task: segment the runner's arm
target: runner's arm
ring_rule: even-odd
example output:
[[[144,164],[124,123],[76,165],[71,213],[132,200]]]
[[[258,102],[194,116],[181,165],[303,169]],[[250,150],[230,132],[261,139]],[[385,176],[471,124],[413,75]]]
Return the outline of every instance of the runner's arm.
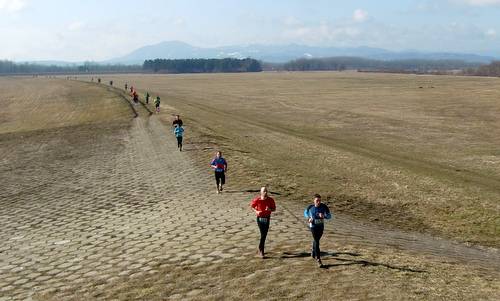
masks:
[[[262,211],[257,210],[257,205],[253,200],[250,205],[251,208],[255,213],[257,215]]]
[[[269,208],[265,208],[272,212],[276,211],[276,206],[274,200],[272,200],[270,205],[272,205],[267,207]]]
[[[210,166],[214,169],[218,168],[217,167],[215,161],[215,159],[211,161]]]
[[[309,211],[309,207],[307,207],[304,211],[303,215],[304,215],[305,218],[311,218],[310,212]]]
[[[325,206],[326,208],[324,216],[325,219],[331,219],[332,217],[332,215],[328,207],[326,206]]]

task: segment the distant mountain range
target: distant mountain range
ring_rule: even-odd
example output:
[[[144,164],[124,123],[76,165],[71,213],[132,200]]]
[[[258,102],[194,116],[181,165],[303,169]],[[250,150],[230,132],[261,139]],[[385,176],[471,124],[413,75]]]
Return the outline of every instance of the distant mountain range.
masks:
[[[430,60],[459,60],[467,62],[488,63],[498,58],[491,56],[487,56],[475,54],[439,52],[426,52],[410,50],[406,51],[392,51],[384,49],[367,47],[337,48],[339,47],[319,47],[294,44],[284,45],[265,45],[229,46],[209,48],[196,47],[183,42],[175,41],[169,41],[139,48],[124,56],[108,60],[101,63],[141,64],[147,59],[154,59],[158,58],[167,59],[208,58],[245,58],[249,57],[267,62],[276,63],[280,63],[285,62],[299,58],[313,58],[347,56],[383,60],[421,59]]]
[[[301,58],[349,57],[355,57],[379,60],[404,60],[411,59],[434,60],[456,60],[471,63],[478,63],[487,64],[494,60],[500,60],[500,51],[497,56],[463,53],[441,52],[427,52],[414,50],[394,51],[379,48],[365,47],[320,47],[295,44],[283,45],[262,45],[256,44],[243,46],[239,45],[208,48],[198,47],[179,41],[168,41],[139,48],[124,56],[93,63],[106,64],[142,65],[145,60],[158,58],[165,59],[213,58],[252,58],[271,63],[282,63]],[[23,63],[33,63],[46,66],[53,65],[68,67],[81,65],[85,62],[71,62],[51,60],[44,61],[31,61]]]

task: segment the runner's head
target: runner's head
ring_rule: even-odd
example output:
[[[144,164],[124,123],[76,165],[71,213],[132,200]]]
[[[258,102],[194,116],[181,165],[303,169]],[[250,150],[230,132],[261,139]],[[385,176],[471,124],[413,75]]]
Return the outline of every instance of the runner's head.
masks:
[[[314,197],[314,203],[315,207],[319,207],[321,203],[321,196],[319,194],[315,194]]]
[[[179,115],[175,115],[176,120],[177,120],[181,117]]]
[[[268,195],[268,190],[266,186],[262,186],[264,187],[261,187],[260,192],[261,198],[266,198]]]
[[[216,157],[219,158],[222,156],[222,152],[221,151],[217,151],[216,153]]]

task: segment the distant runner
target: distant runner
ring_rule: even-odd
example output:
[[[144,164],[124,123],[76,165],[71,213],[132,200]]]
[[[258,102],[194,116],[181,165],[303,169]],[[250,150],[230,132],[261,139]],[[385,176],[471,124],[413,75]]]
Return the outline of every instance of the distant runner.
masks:
[[[223,189],[223,185],[225,185],[225,173],[227,170],[227,164],[226,160],[222,157],[222,153],[219,151],[216,152],[216,157],[212,160],[211,164],[210,164],[215,173],[215,177],[217,188],[217,193],[219,194]]]
[[[181,120],[179,115],[175,115],[175,119],[172,123],[172,127],[176,128],[174,127],[177,125],[183,126],[183,121]]]
[[[270,219],[271,213],[275,211],[276,207],[274,199],[268,196],[268,192],[267,187],[261,187],[260,196],[253,199],[250,205],[254,211],[257,217],[256,220],[261,234],[259,246],[259,254],[264,260],[265,256],[265,242],[269,228],[270,224]]]
[[[182,143],[184,132],[184,128],[181,126],[176,126],[175,130],[174,131],[175,136],[177,139],[177,146],[180,151],[182,151]]]
[[[147,92],[146,91],[145,100],[146,104],[150,103],[149,102],[150,94]]]
[[[133,93],[135,91],[133,86],[130,86],[130,93]]]
[[[127,90],[128,86],[126,82],[125,85],[125,90]]]
[[[136,91],[135,90],[132,92],[133,100],[135,105],[138,105],[139,101],[138,95]]]
[[[318,194],[314,194],[314,204],[309,205],[304,211],[304,216],[307,220],[313,237],[313,240],[311,252],[311,256],[317,260],[319,267],[322,267],[321,255],[320,250],[320,240],[323,234],[324,228],[324,219],[330,219],[332,216],[329,209],[327,205],[321,203],[321,196]]]
[[[159,113],[160,111],[160,98],[161,97],[157,96],[154,102],[156,109],[156,113]]]
[[[109,85],[112,86],[113,86],[113,81],[111,81],[113,80],[109,81]]]

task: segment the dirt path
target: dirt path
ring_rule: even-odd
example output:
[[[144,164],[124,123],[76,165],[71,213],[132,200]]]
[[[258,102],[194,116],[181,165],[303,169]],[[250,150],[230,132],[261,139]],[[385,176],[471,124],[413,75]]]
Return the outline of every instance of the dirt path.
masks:
[[[59,291],[96,281],[108,282],[125,277],[132,277],[155,272],[167,264],[196,265],[221,262],[228,258],[244,260],[255,255],[259,232],[247,204],[254,194],[229,190],[221,195],[216,195],[211,172],[203,167],[196,166],[189,156],[189,138],[184,152],[178,152],[173,134],[156,118],[138,106],[139,117],[132,120],[130,130],[115,133],[115,140],[94,141],[86,157],[75,160],[71,166],[59,166],[53,170],[59,175],[43,185],[35,185],[39,179],[34,174],[26,184],[21,181],[14,191],[16,177],[4,179],[2,185],[11,189],[0,189],[0,242],[0,300],[25,300],[37,292]],[[423,235],[389,231],[366,224],[359,223],[345,216],[338,216],[329,226],[324,240],[382,248],[393,247],[405,252],[429,255],[436,260],[465,263],[486,271],[500,271],[500,255],[498,250],[482,250]],[[267,248],[271,257],[283,257],[307,251],[310,236],[301,217],[303,207],[282,204],[277,196],[278,210],[273,219]],[[2,176],[22,160],[28,161],[30,153],[14,158],[8,157],[2,161]],[[71,147],[62,143],[61,148]],[[189,125],[185,131],[189,137]]]

